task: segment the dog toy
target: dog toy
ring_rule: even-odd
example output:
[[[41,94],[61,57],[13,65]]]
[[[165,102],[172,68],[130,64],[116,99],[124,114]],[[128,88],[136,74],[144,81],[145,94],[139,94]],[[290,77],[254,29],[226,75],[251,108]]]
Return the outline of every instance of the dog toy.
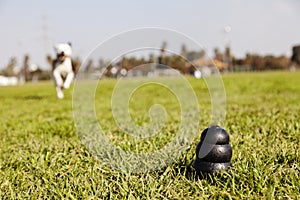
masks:
[[[193,164],[194,169],[199,173],[207,173],[211,174],[217,171],[225,170],[232,166],[231,161],[232,153],[232,149],[229,143],[230,139],[229,140],[229,135],[226,130],[218,126],[211,126],[203,131],[201,135],[200,141],[197,145],[196,150],[196,158]]]

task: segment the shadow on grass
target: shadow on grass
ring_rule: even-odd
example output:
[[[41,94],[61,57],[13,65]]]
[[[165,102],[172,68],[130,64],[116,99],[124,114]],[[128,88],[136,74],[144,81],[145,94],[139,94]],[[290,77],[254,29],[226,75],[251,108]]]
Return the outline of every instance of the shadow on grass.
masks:
[[[48,99],[52,97],[52,95],[29,95],[25,96],[16,96],[17,99],[30,100],[37,100]]]
[[[199,172],[194,169],[192,165],[193,162],[189,162],[191,163],[176,163],[173,167],[172,172],[174,175],[179,174],[185,175],[184,176],[185,178],[190,181],[198,181],[205,180],[209,182],[207,183],[214,185],[219,183],[216,182],[227,182],[228,177],[232,177],[230,176],[232,168],[228,169],[225,171],[217,171],[213,173],[205,173]]]

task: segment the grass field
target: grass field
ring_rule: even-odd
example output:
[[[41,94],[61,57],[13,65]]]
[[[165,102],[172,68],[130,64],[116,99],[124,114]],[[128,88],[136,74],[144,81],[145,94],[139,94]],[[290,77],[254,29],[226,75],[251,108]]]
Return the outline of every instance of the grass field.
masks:
[[[280,72],[265,72],[263,73],[231,74],[223,76],[227,99],[227,112],[224,127],[230,134],[233,151],[232,163],[234,168],[217,176],[210,176],[203,179],[197,178],[191,164],[195,157],[195,148],[202,130],[209,126],[210,120],[210,97],[204,82],[193,78],[188,78],[196,93],[201,111],[200,118],[199,130],[187,152],[176,160],[173,164],[159,170],[143,174],[128,173],[117,171],[105,166],[93,156],[89,152],[81,142],[77,135],[73,119],[72,106],[72,90],[67,90],[65,99],[59,101],[55,95],[55,91],[51,82],[43,82],[36,84],[29,83],[22,86],[0,87],[0,195],[0,199],[20,199],[24,198],[37,199],[42,198],[63,199],[183,199],[300,199],[300,152],[300,73]],[[180,118],[179,104],[173,94],[164,88],[146,86],[135,92],[129,102],[132,119],[138,124],[142,125],[149,121],[147,113],[150,106],[154,103],[162,104],[166,108],[168,116],[165,126],[160,135],[146,140],[134,140],[118,130],[113,120],[110,103],[110,96],[115,83],[115,80],[104,80],[98,88],[96,96],[96,109],[98,119],[105,133],[111,141],[124,149],[144,152],[153,150],[161,147],[171,139],[179,126]]]

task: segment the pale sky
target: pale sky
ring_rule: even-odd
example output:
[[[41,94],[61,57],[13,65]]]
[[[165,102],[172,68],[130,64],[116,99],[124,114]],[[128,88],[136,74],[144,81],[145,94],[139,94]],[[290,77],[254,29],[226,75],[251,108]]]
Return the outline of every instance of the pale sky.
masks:
[[[116,34],[133,29],[144,27],[158,27],[170,29],[184,33],[195,40],[208,50],[208,54],[212,56],[213,48],[218,47],[223,50],[225,45],[229,42],[233,54],[238,57],[242,57],[248,52],[252,53],[282,55],[290,56],[292,46],[300,43],[300,0],[206,0],[192,0],[188,1],[176,0],[171,1],[161,0],[153,0],[149,1],[139,0],[123,1],[119,0],[99,1],[75,1],[62,1],[54,0],[50,1],[40,0],[0,0],[0,23],[1,27],[0,48],[0,68],[6,65],[12,56],[17,57],[19,66],[26,52],[31,56],[30,62],[47,67],[45,60],[46,52],[54,56],[53,47],[54,43],[72,41],[74,55],[84,59],[96,45]],[[231,26],[231,31],[227,34],[223,29],[227,26]],[[101,55],[105,58],[109,58],[109,51],[106,55]]]

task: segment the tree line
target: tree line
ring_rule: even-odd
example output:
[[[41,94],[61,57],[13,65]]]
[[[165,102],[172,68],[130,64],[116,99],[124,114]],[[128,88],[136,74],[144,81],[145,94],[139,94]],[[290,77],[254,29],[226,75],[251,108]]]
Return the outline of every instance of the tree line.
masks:
[[[280,56],[268,55],[262,55],[250,53],[247,53],[244,58],[237,58],[231,53],[231,49],[227,46],[223,52],[217,48],[214,49],[214,54],[212,58],[208,58],[204,50],[193,50],[189,51],[185,44],[182,45],[180,55],[172,54],[167,52],[167,42],[163,42],[160,49],[159,55],[151,54],[146,58],[145,57],[129,56],[131,57],[124,56],[116,63],[112,63],[108,60],[101,58],[96,62],[91,59],[87,61],[83,67],[83,71],[88,73],[91,72],[96,72],[104,68],[107,68],[104,72],[107,76],[111,76],[111,69],[116,66],[118,70],[125,69],[128,71],[139,65],[151,63],[157,63],[156,68],[163,68],[166,66],[179,70],[183,74],[193,74],[196,69],[200,69],[204,67],[209,67],[215,65],[222,72],[249,71],[281,70],[284,70],[300,68],[300,45],[292,47],[292,54],[291,58],[284,55]],[[25,81],[31,80],[37,77],[39,80],[44,79],[51,79],[51,70],[43,70],[38,66],[33,66],[29,64],[30,59],[29,55],[25,55],[21,66],[17,67],[17,60],[14,56],[9,60],[8,64],[0,71],[0,75],[9,76],[17,76]],[[77,70],[78,70],[82,63],[81,59],[78,57],[73,58],[73,62]],[[50,63],[50,57],[48,54],[45,59]]]

